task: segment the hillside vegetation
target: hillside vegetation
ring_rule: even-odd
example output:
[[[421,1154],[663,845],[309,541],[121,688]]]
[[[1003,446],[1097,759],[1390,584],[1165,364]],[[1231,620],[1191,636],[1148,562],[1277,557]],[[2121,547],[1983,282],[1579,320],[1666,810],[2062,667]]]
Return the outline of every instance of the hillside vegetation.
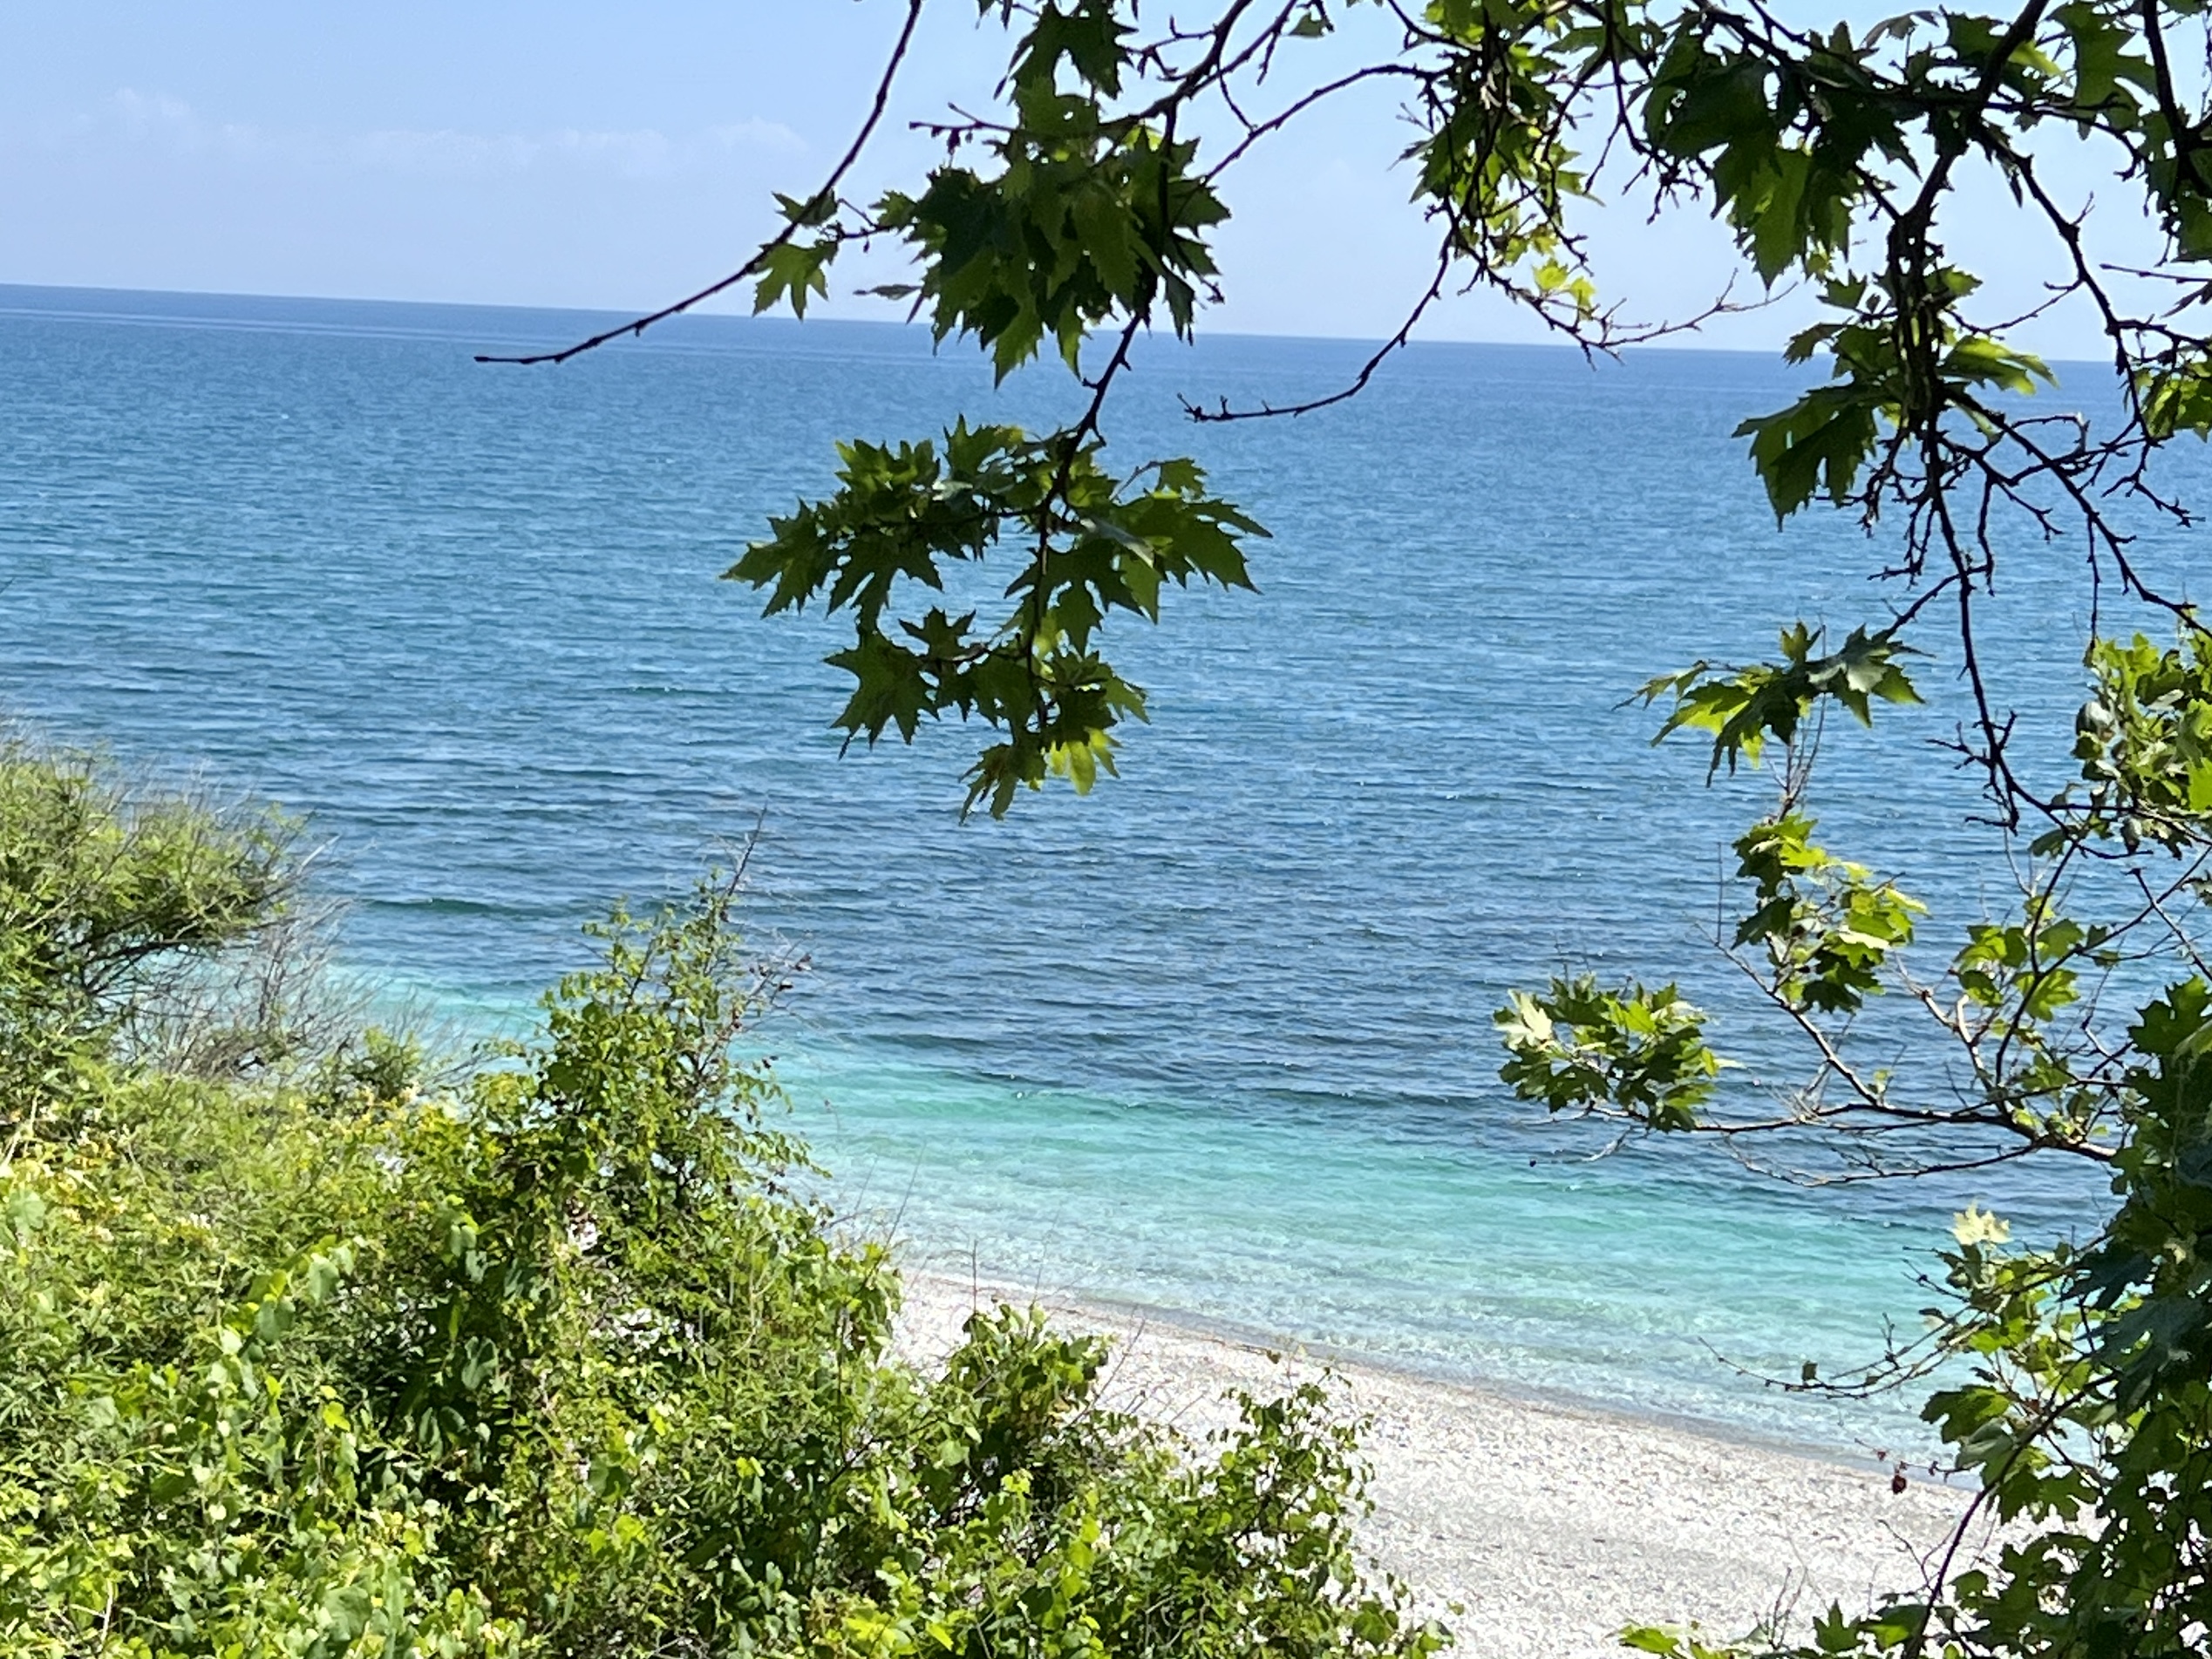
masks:
[[[1349,1530],[1361,1500],[1354,1445],[1311,1389],[1244,1404],[1240,1430],[1194,1446],[1100,1410],[1093,1397],[1106,1350],[1009,1309],[977,1317],[942,1371],[925,1375],[887,1353],[899,1284],[881,1248],[843,1241],[786,1179],[804,1166],[767,1069],[737,1054],[777,987],[733,933],[734,882],[708,880],[684,905],[592,928],[596,960],[545,996],[534,1037],[432,1078],[414,1044],[335,1024],[313,976],[273,967],[298,949],[303,857],[293,826],[272,814],[129,788],[105,763],[14,745],[0,754],[0,1651],[10,1656],[920,1654],[1427,1655],[1444,1641],[1358,1573]]]

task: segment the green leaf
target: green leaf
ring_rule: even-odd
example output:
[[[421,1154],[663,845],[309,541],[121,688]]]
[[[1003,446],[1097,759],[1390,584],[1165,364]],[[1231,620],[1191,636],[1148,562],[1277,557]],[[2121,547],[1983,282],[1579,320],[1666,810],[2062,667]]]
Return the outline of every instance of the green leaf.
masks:
[[[1903,659],[1920,654],[1889,629],[1870,632],[1856,628],[1833,653],[1817,653],[1826,632],[1800,622],[1780,635],[1782,662],[1732,668],[1701,662],[1646,683],[1637,695],[1647,705],[1666,697],[1673,704],[1653,741],[1661,742],[1677,731],[1703,731],[1713,735],[1709,779],[1725,764],[1732,773],[1739,761],[1758,766],[1769,740],[1790,745],[1819,702],[1832,698],[1862,724],[1871,724],[1874,700],[1909,705],[1922,701],[1903,666]]]
[[[780,303],[788,303],[795,316],[803,317],[811,297],[827,294],[827,267],[836,255],[839,244],[833,240],[809,243],[789,241],[764,250],[761,269],[755,282],[753,310],[757,316]]]

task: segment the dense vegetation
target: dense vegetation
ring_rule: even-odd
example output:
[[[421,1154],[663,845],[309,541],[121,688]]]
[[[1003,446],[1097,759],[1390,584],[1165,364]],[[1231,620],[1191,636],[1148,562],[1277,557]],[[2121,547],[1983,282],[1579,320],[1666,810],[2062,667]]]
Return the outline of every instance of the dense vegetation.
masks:
[[[2212,630],[2136,539],[2145,524],[2191,525],[2159,457],[2176,438],[2212,435],[2212,24],[2195,0],[2033,0],[1822,17],[1754,0],[1225,0],[1165,10],[1131,0],[981,0],[1007,37],[1007,76],[936,124],[945,158],[908,187],[854,200],[843,184],[886,107],[880,93],[853,150],[744,267],[682,306],[750,278],[758,304],[805,306],[852,249],[889,245],[912,258],[903,294],[941,339],[972,339],[1001,375],[1049,352],[1080,381],[1079,414],[1044,434],[996,425],[844,449],[834,489],[776,520],[730,574],[767,590],[772,610],[818,602],[853,621],[841,729],[868,742],[939,718],[984,724],[967,800],[997,813],[1057,774],[1087,790],[1146,702],[1103,654],[1114,614],[1155,619],[1173,583],[1244,586],[1256,522],[1184,459],[1125,465],[1108,446],[1112,394],[1145,330],[1189,336],[1219,291],[1214,243],[1242,160],[1324,102],[1381,92],[1405,135],[1404,180],[1435,231],[1436,264],[1398,334],[1341,390],[1290,406],[1188,403],[1200,421],[1297,416],[1357,395],[1442,293],[1461,282],[1505,294],[1585,351],[1607,351],[1698,319],[1632,323],[1603,290],[1586,231],[1599,195],[1712,215],[1733,236],[1744,282],[1715,296],[1716,310],[1793,283],[1821,310],[1787,345],[1807,383],[1783,408],[1748,411],[1739,433],[1779,519],[1824,500],[1858,516],[1893,602],[1861,628],[1786,627],[1775,660],[1671,672],[1645,688],[1672,730],[1709,737],[1712,768],[1773,765],[1776,801],[1735,843],[1737,921],[1717,938],[1810,1055],[1805,1078],[1729,1090],[1704,1016],[1673,987],[1565,977],[1501,1011],[1508,1082],[1551,1110],[1613,1117],[1630,1132],[1814,1139],[1808,1166],[1827,1180],[1988,1170],[2031,1156],[2102,1170],[2114,1197],[2060,1246],[2028,1249],[1978,1209],[1962,1217],[1933,1329],[1854,1385],[1899,1385],[1957,1359],[1927,1413],[1984,1486],[1975,1513],[2032,1523],[1994,1563],[1977,1564],[1966,1528],[1927,1581],[1865,1619],[1834,1613],[1814,1634],[1820,1653],[2158,1656],[2212,1649],[2212,969],[2197,939],[2212,888]],[[1956,670],[1961,717],[1945,757],[1981,779],[1991,860],[2017,887],[1938,945],[1923,901],[1819,840],[1813,789],[1822,718],[1915,699],[1923,650]],[[2072,739],[2045,743],[2002,702],[1983,617],[2002,561],[2057,549],[2083,570],[2083,683]],[[2113,371],[2080,406],[2047,406],[2056,379],[2021,332],[2054,306],[2093,328]],[[1927,1041],[1870,1040],[1862,1016],[1882,993],[1927,1016]],[[2041,293],[1992,301],[1980,278],[2040,261]],[[949,603],[991,561],[1010,578],[993,605]],[[922,0],[908,0],[884,93],[909,47]],[[1686,1651],[1691,1637],[1644,1631],[1640,1644]]]
[[[536,1036],[434,1082],[411,1044],[312,1017],[323,991],[296,975],[273,996],[262,947],[301,907],[299,842],[282,819],[126,787],[104,763],[13,746],[0,766],[0,1651],[10,1656],[349,1656],[796,1654],[1424,1656],[1443,1640],[1357,1573],[1349,1535],[1360,1487],[1351,1436],[1312,1388],[1242,1404],[1242,1427],[1202,1446],[1180,1443],[1099,1407],[1102,1345],[1008,1309],[977,1316],[943,1369],[923,1372],[889,1351],[898,1282],[880,1248],[840,1239],[788,1183],[804,1152],[772,1125],[773,1081],[735,1048],[777,987],[732,931],[734,883],[705,882],[685,905],[594,928],[597,961],[545,996]],[[255,1041],[176,1041],[244,1008]]]

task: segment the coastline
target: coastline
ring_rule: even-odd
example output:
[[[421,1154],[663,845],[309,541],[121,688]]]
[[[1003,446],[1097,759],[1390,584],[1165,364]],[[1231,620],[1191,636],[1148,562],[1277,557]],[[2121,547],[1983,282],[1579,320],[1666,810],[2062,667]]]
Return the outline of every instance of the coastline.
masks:
[[[924,1363],[949,1352],[970,1311],[1003,1302],[1042,1307],[1058,1324],[1107,1335],[1115,1343],[1104,1391],[1107,1404],[1198,1437],[1233,1420],[1222,1395],[1236,1387],[1264,1394],[1322,1377],[1348,1415],[1365,1417],[1375,1509],[1359,1530],[1372,1564],[1410,1585],[1418,1610],[1450,1626],[1460,1654],[1573,1659],[1621,1653],[1616,1634],[1629,1623],[1695,1624],[1716,1640],[1739,1635],[1780,1610],[1800,1624],[1834,1601],[1856,1611],[1883,1593],[1910,1589],[1970,1499],[1970,1490],[1916,1479],[1901,1494],[1873,1464],[1732,1436],[1722,1427],[1680,1424],[1387,1369],[1344,1356],[1319,1356],[1295,1343],[1261,1343],[1135,1310],[902,1264],[901,1350]]]

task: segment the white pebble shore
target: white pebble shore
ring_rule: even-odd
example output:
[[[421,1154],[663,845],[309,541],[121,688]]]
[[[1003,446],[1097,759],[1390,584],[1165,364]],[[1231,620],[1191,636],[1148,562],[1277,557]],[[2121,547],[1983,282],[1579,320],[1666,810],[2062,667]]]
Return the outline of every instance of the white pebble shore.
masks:
[[[1106,1403],[1199,1437],[1233,1420],[1224,1391],[1279,1392],[1305,1379],[1324,1378],[1345,1412],[1371,1419],[1362,1445],[1373,1469],[1374,1511],[1360,1537],[1373,1563],[1408,1583],[1420,1608],[1454,1630],[1456,1652],[1483,1659],[1573,1659],[1623,1654],[1617,1634],[1629,1624],[1698,1625],[1710,1638],[1737,1636],[1782,1608],[1800,1627],[1832,1601],[1861,1611],[1882,1592],[1916,1589],[1970,1496],[1966,1490],[1917,1479],[1900,1494],[1872,1461],[1830,1460],[1685,1426],[1492,1391],[1288,1350],[1282,1352],[1119,1310],[907,1269],[899,1342],[903,1352],[925,1363],[949,1352],[974,1308],[1040,1302],[1058,1324],[1113,1338]]]

